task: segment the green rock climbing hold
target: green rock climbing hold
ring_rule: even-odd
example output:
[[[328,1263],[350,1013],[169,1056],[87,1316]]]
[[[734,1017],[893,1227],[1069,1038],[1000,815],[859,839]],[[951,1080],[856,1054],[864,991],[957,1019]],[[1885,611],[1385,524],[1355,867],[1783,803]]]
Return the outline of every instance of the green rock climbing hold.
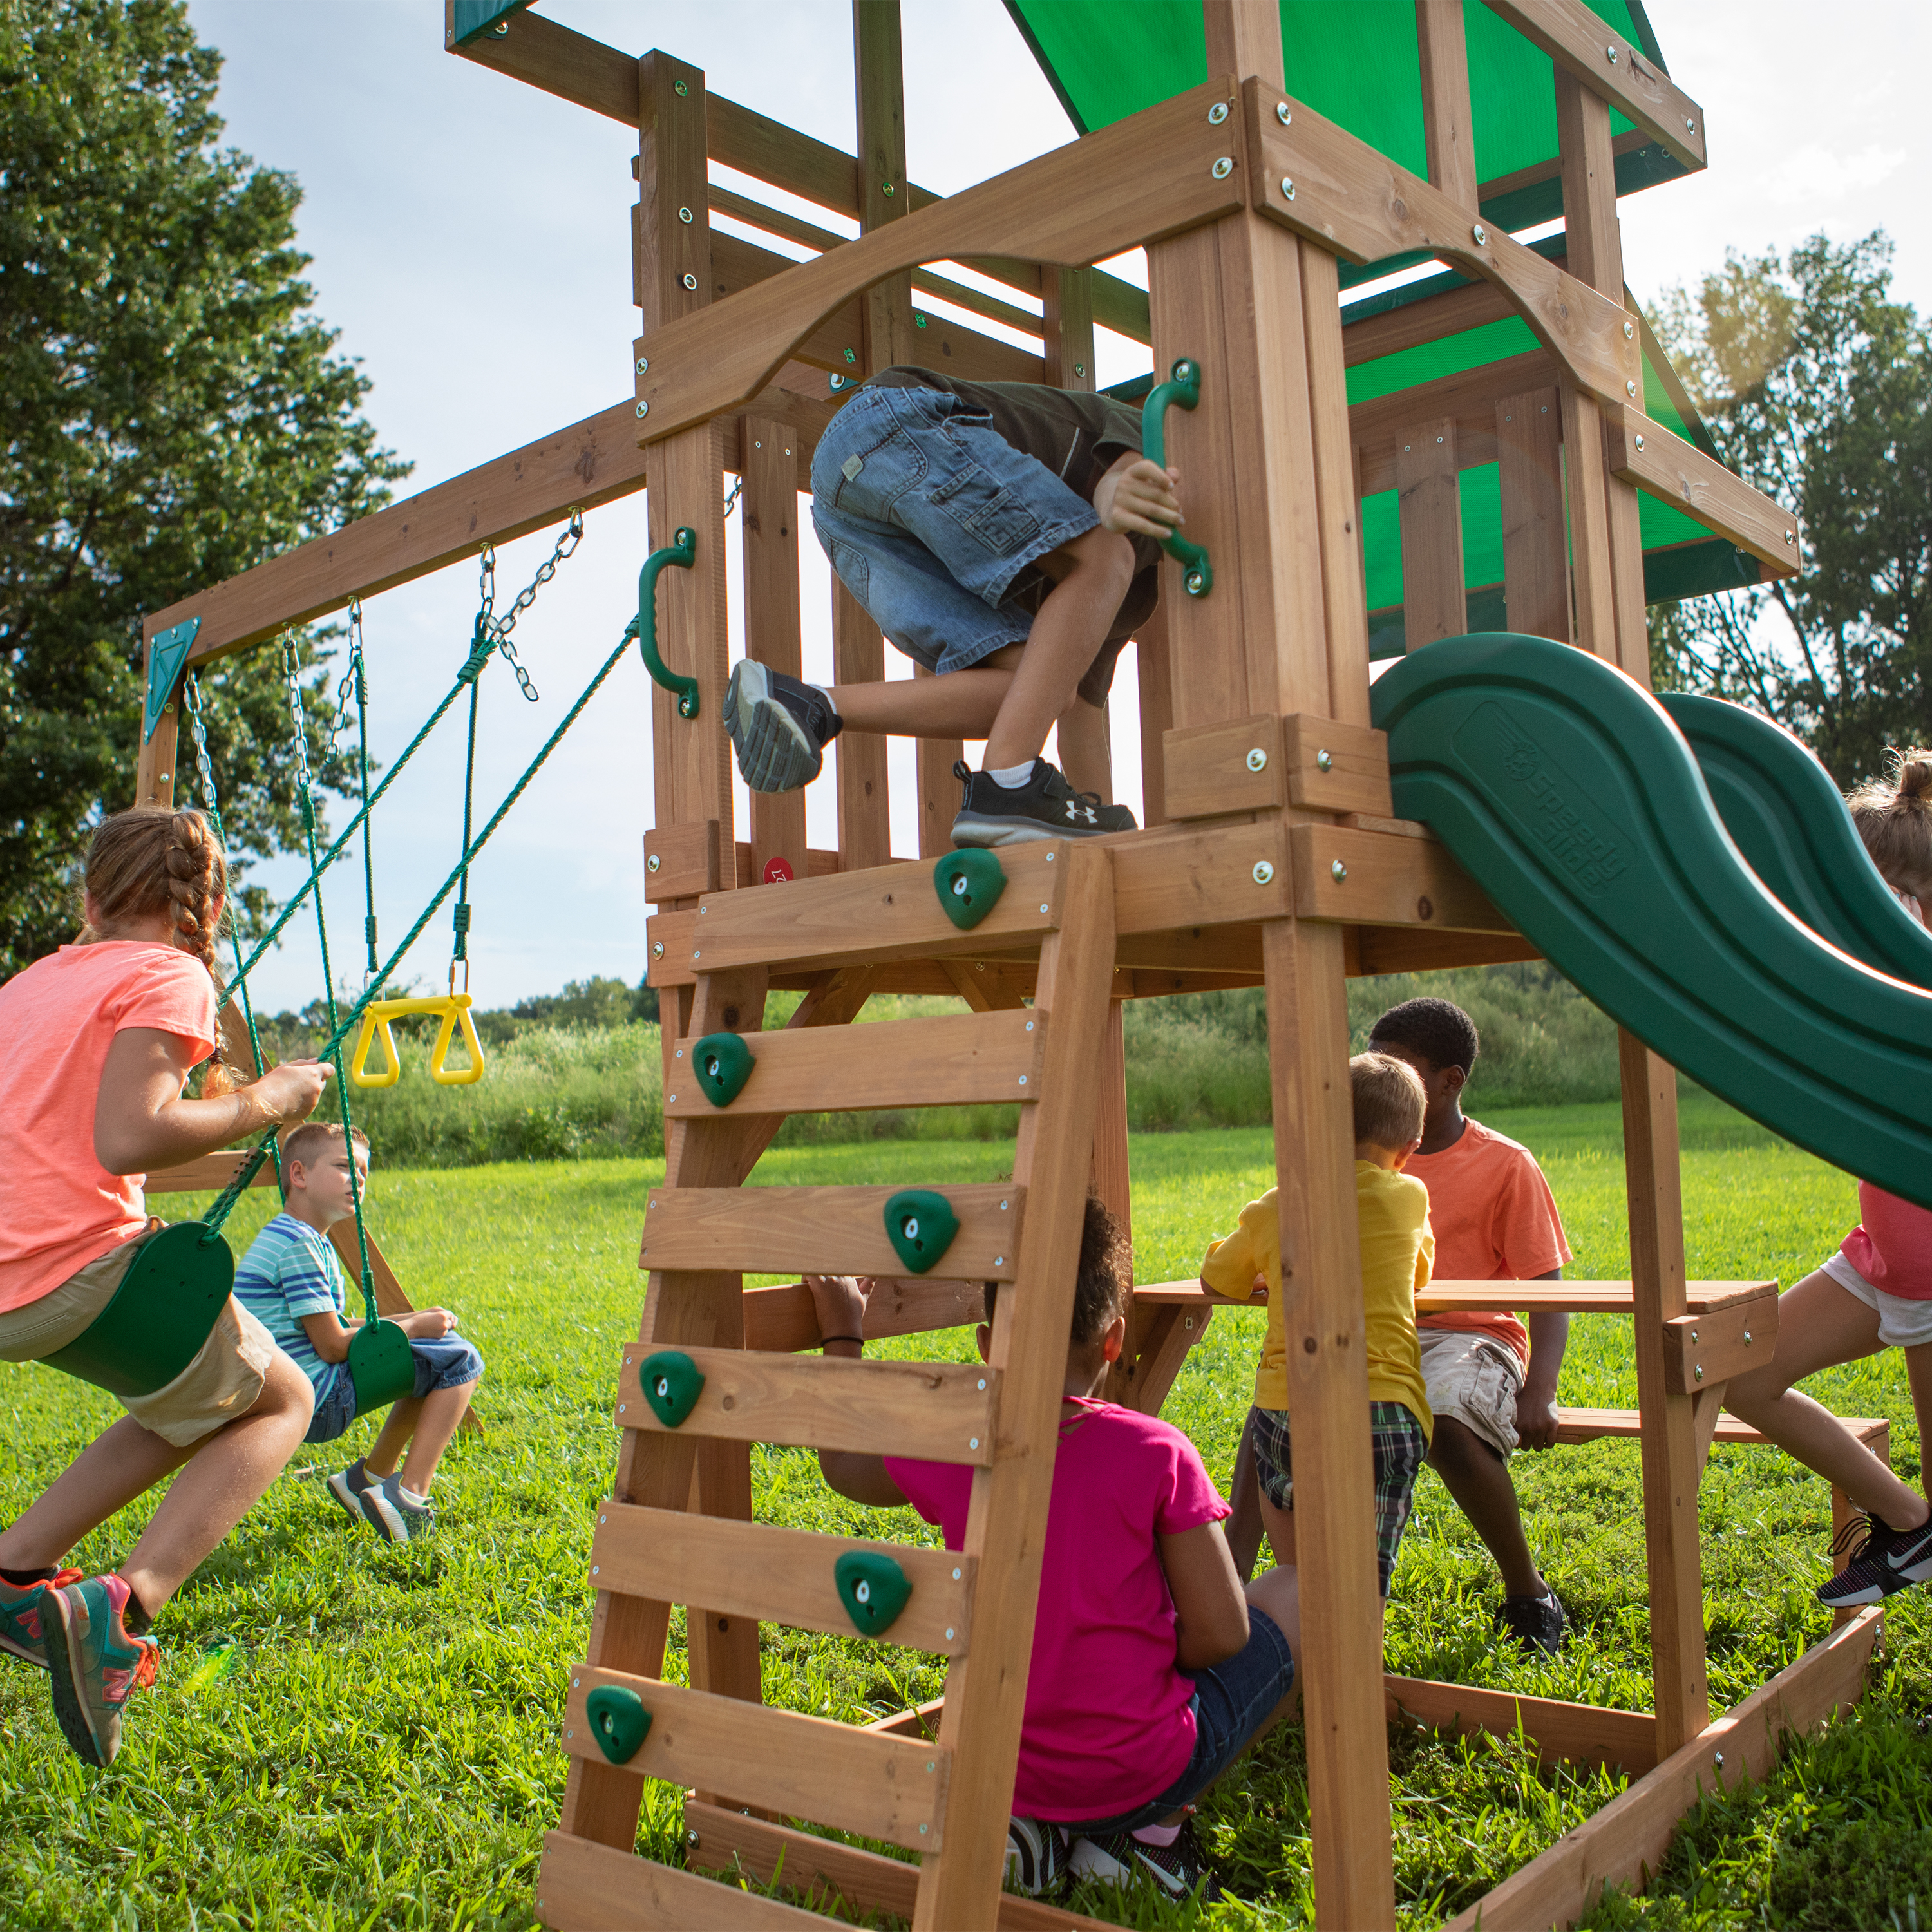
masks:
[[[936,861],[934,873],[934,889],[943,910],[954,925],[963,930],[976,927],[992,910],[1005,889],[1007,880],[998,860],[992,850],[969,848],[950,853]]]
[[[835,1563],[835,1582],[842,1604],[860,1635],[869,1636],[881,1636],[896,1622],[911,1594],[911,1584],[898,1561],[876,1551],[851,1550],[842,1554]]]
[[[614,1764],[626,1764],[643,1745],[653,1720],[637,1692],[625,1687],[601,1685],[590,1691],[585,1703],[591,1732],[606,1758]]]
[[[416,1366],[409,1339],[395,1322],[379,1319],[358,1328],[350,1341],[347,1360],[356,1399],[356,1414],[365,1414],[414,1394]]]
[[[942,1258],[958,1230],[959,1222],[944,1196],[928,1190],[904,1190],[895,1192],[885,1204],[884,1220],[886,1234],[898,1256],[912,1274],[924,1274]]]
[[[691,1048],[694,1072],[710,1103],[719,1108],[728,1106],[740,1094],[752,1074],[755,1062],[742,1036],[734,1031],[710,1034],[696,1040]]]
[[[662,1425],[674,1429],[680,1426],[692,1411],[706,1379],[688,1355],[680,1350],[658,1351],[645,1359],[640,1372],[642,1393]]]

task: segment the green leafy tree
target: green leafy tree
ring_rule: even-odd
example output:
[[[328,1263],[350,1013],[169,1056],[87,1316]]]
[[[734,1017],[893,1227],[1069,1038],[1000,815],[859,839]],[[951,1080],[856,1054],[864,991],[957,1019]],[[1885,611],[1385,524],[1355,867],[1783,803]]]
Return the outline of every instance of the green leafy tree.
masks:
[[[299,191],[292,178],[215,146],[224,124],[212,110],[220,57],[195,40],[184,0],[0,0],[0,977],[72,936],[75,862],[92,821],[130,802],[142,696],[141,617],[386,502],[386,484],[406,473],[356,410],[368,386],[314,314],[293,234]],[[229,661],[208,683],[209,731],[232,854],[265,856],[300,844],[296,784],[279,653],[266,649]],[[334,712],[313,649],[306,679],[317,747]],[[190,782],[184,741],[180,796]]]
[[[1882,770],[1887,746],[1922,742],[1932,727],[1932,336],[1911,306],[1891,295],[1892,242],[1881,231],[1840,248],[1817,235],[1780,259],[1728,255],[1724,269],[1705,277],[1694,296],[1680,286],[1667,291],[1653,320],[1660,340],[1696,397],[1726,462],[1802,517],[1807,548],[1802,574],[1770,585],[1652,611],[1652,671],[1658,684],[1708,691],[1765,712],[1805,737],[1842,784]]]

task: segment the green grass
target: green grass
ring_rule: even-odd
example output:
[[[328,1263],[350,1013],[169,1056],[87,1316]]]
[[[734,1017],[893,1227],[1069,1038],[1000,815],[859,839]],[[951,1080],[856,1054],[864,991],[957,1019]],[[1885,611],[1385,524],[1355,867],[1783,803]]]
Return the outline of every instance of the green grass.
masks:
[[[607,1159],[376,1174],[374,1227],[414,1296],[457,1308],[491,1365],[478,1402],[489,1432],[453,1450],[437,1491],[446,1527],[434,1542],[398,1550],[353,1531],[327,1502],[320,1478],[368,1435],[298,1458],[285,1478],[167,1610],[160,1685],[136,1701],[124,1754],[110,1773],[86,1771],[60,1742],[39,1674],[0,1659],[0,1926],[43,1928],[526,1927],[540,1834],[556,1821],[566,1767],[555,1739],[569,1664],[584,1654],[590,1610],[586,1550],[616,1450],[610,1391],[641,1303],[635,1244],[656,1160]],[[1679,1841],[1652,1896],[1606,1901],[1594,1926],[1932,1925],[1932,1748],[1918,1728],[1932,1693],[1927,1616],[1915,1592],[1894,1600],[1886,1657],[1861,1711],[1792,1752],[1764,1785],[1706,1808]],[[1392,1669],[1634,1708],[1649,1702],[1640,1479],[1636,1445],[1604,1442],[1516,1462],[1534,1540],[1577,1626],[1562,1658],[1533,1665],[1490,1645],[1498,1584],[1472,1532],[1426,1472],[1390,1608]],[[1405,1925],[1424,1926],[1464,1906],[1614,1794],[1607,1774],[1541,1772],[1516,1744],[1392,1738],[1397,1882]],[[1826,1486],[1768,1448],[1719,1449],[1701,1492],[1713,1701],[1734,1702],[1826,1630],[1814,1599],[1829,1514]],[[1693,1275],[1796,1276],[1831,1250],[1853,1215],[1852,1184],[1694,1094],[1684,1102],[1684,1192]],[[1298,1925],[1308,1908],[1306,1786],[1299,1730],[1268,1739],[1205,1803],[1202,1830],[1239,1902],[1193,1918],[1218,1926]],[[1135,1208],[1140,1279],[1183,1276],[1272,1173],[1265,1130],[1137,1136]],[[1628,1271],[1615,1106],[1490,1115],[1543,1155],[1584,1276]],[[766,1696],[794,1708],[858,1720],[940,1692],[937,1662],[887,1647],[766,1629]],[[115,1412],[97,1393],[34,1368],[0,1368],[10,1454],[0,1464],[0,1510],[17,1510]],[[771,1182],[992,1180],[1010,1165],[1010,1142],[906,1141],[775,1149],[757,1175]],[[1220,1316],[1167,1405],[1225,1486],[1249,1391],[1260,1317]],[[759,1515],[796,1526],[929,1537],[916,1521],[873,1515],[831,1494],[805,1452],[760,1450],[753,1466]],[[1897,1354],[1822,1375],[1810,1386],[1838,1412],[1889,1416],[1898,1467],[1916,1478],[1919,1450]],[[1570,1403],[1634,1402],[1629,1323],[1609,1317],[1578,1319],[1560,1392]],[[677,1856],[677,1795],[650,1786],[640,1844],[658,1857]],[[84,1545],[76,1561],[110,1567],[127,1549],[140,1507]],[[1131,1924],[1190,1920],[1093,1894],[1084,1908]],[[267,1210],[257,1193],[236,1214],[237,1251]],[[224,1675],[202,1648],[226,1636],[240,1662]],[[926,1352],[963,1358],[964,1332],[928,1339]],[[669,1674],[682,1672],[682,1625],[674,1624]]]

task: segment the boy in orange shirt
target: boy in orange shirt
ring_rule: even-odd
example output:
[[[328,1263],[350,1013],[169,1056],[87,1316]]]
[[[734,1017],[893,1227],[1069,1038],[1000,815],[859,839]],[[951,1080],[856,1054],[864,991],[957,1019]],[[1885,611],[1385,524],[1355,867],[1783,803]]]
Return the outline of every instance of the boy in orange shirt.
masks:
[[[1430,1461],[1498,1563],[1505,1593],[1496,1620],[1523,1647],[1555,1653],[1568,1623],[1561,1602],[1540,1572],[1528,1544],[1506,1459],[1518,1446],[1547,1450],[1557,1439],[1556,1386],[1569,1331],[1567,1313],[1532,1313],[1528,1329],[1508,1314],[1454,1312],[1420,1316],[1417,1326],[1428,1400],[1436,1421]],[[1424,997],[1386,1011],[1371,1029],[1370,1047],[1406,1061],[1421,1078],[1427,1100],[1420,1147],[1406,1169],[1428,1187],[1436,1242],[1435,1276],[1443,1280],[1557,1280],[1571,1255],[1547,1181],[1528,1149],[1462,1114],[1459,1100],[1480,1048],[1477,1027],[1463,1010],[1447,1000]]]

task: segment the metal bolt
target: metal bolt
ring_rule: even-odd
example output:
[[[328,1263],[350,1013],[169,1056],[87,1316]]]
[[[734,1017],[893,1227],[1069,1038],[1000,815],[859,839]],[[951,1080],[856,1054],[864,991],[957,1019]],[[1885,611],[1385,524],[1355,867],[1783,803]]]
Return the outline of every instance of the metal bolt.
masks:
[[[636,404],[635,413],[637,417],[640,419],[648,416],[650,405],[647,401],[640,400]]]
[[[1260,772],[1264,770],[1268,763],[1268,754],[1264,748],[1256,746],[1247,752],[1245,761],[1247,769],[1252,772]]]
[[[996,1256],[994,1263],[995,1267],[1004,1265],[1004,1256]],[[982,1390],[986,1387],[983,1379],[978,1383],[978,1386]]]
[[[676,1104],[678,1096],[675,1094],[672,1094],[668,1096],[668,1104]]]
[[[1645,437],[1640,433],[1634,438],[1634,447],[1639,452],[1643,451],[1646,446]]]
[[[1690,1333],[1690,1338],[1693,1344],[1696,1345],[1700,1340],[1699,1331],[1694,1328]]]
[[[1292,178],[1285,175],[1282,178],[1282,190],[1284,199],[1292,202],[1296,199],[1296,187]]]
[[[952,1580],[961,1580],[962,1577],[962,1568],[956,1567],[952,1572]],[[982,1389],[985,1385],[983,1381],[980,1384]]]
[[[684,80],[678,80],[674,82],[675,93],[680,96],[688,95],[688,85]]]
[[[1042,914],[1048,914],[1049,906],[1047,902],[1042,902],[1040,906],[1040,910]]]
[[[1634,323],[1627,320],[1623,326],[1623,332],[1627,340],[1634,338]]]
[[[1292,124],[1292,112],[1287,102],[1281,101],[1277,103],[1276,112],[1278,120],[1281,124],[1286,126]]]
[[[1634,380],[1628,380],[1626,385],[1627,394],[1634,399],[1637,394],[1637,385]]]
[[[692,224],[694,218],[690,208],[681,206],[678,211],[678,218],[681,223],[686,224]]]
[[[1787,530],[1784,534],[1784,540],[1787,545],[1794,545],[1796,542],[1796,531]]]
[[[1073,371],[1076,376],[1083,377],[1086,375],[1086,366],[1083,362],[1077,362],[1073,364]]]
[[[601,1573],[601,1565],[593,1564],[591,1574],[595,1576]]]
[[[646,870],[654,874],[660,870],[662,861],[660,855],[653,853],[646,858]]]
[[[1228,106],[1226,102],[1217,102],[1210,106],[1207,118],[1210,124],[1220,125],[1228,118]]]
[[[1018,1077],[1018,1084],[1023,1086],[1028,1084],[1028,1076],[1022,1074]]]
[[[950,1641],[954,1639],[956,1634],[955,1629],[952,1627],[947,1627],[945,1630],[945,1637]]]
[[[621,1414],[626,1412],[627,1404],[620,1403],[618,1412]]]
[[[1318,770],[1324,772],[1330,772],[1333,765],[1333,755],[1330,751],[1324,748],[1318,749],[1316,762]]]
[[[1607,59],[1612,64],[1616,64],[1619,58],[1617,47],[1613,44],[1606,46],[1606,52]]]
[[[1184,1318],[1184,1328],[1191,1330],[1194,1326],[1194,1318],[1190,1316]]]
[[[701,1841],[700,1834],[695,1828],[688,1828],[685,1834],[685,1842],[688,1848],[695,1850],[700,1846]]]
[[[701,951],[694,949],[692,954],[692,958],[694,962],[701,958]]]
[[[573,1676],[572,1682],[572,1688],[579,1688],[580,1684],[580,1678]]]
[[[883,194],[888,197],[892,196],[896,191],[894,185],[891,182],[886,182],[881,184]]]
[[[843,352],[844,360],[849,364],[855,364],[856,359],[855,350],[849,346],[844,349]]]
[[[1256,884],[1264,886],[1270,883],[1274,876],[1274,868],[1270,862],[1264,860],[1256,862],[1252,869],[1252,876]]]
[[[1231,157],[1223,156],[1216,159],[1213,164],[1211,172],[1213,178],[1217,180],[1225,179],[1232,173],[1234,164]]]
[[[1751,1342],[1752,1338],[1750,1330],[1743,1331],[1742,1340],[1744,1346],[1748,1346]]]
[[[1694,1367],[1694,1378],[1700,1382],[1703,1378],[1704,1374],[1701,1364],[1695,1364]]]
[[[829,376],[829,386],[835,392],[841,391],[846,386],[847,380],[843,375],[835,373]]]
[[[1688,132],[1694,132],[1696,123],[1694,118],[1686,117],[1685,125]]]
[[[1472,226],[1472,232],[1474,240],[1479,247],[1486,245],[1486,231],[1483,224],[1479,223]]]
[[[635,366],[636,372],[640,374],[648,372],[648,358],[638,358],[636,362]]]
[[[1714,1752],[1714,1764],[1716,1768],[1721,1768],[1724,1762],[1724,1754],[1720,1751]]]
[[[980,1446],[980,1438],[976,1436],[969,1438],[969,1449],[976,1450]]]
[[[698,282],[695,275],[691,273],[686,273],[681,278],[682,285],[687,291],[694,292],[698,287]]]
[[[509,28],[509,22],[506,20],[496,23],[493,28],[492,31],[494,36],[500,38],[507,37]]]
[[[1195,571],[1188,572],[1184,581],[1190,594],[1199,595],[1204,590],[1206,580],[1201,572]]]
[[[1008,1200],[1002,1199],[999,1204],[1000,1211],[1007,1211],[1009,1208]],[[1033,1023],[1029,1022],[1029,1030]]]
[[[653,958],[660,959],[663,958],[665,949],[662,941],[653,942],[652,948],[652,956]]]
[[[1330,869],[1331,877],[1338,884],[1345,882],[1348,875],[1346,864],[1339,858],[1331,862]]]
[[[927,1823],[922,1822],[919,1828],[921,1835],[926,1835],[929,1831],[929,1827]]]

